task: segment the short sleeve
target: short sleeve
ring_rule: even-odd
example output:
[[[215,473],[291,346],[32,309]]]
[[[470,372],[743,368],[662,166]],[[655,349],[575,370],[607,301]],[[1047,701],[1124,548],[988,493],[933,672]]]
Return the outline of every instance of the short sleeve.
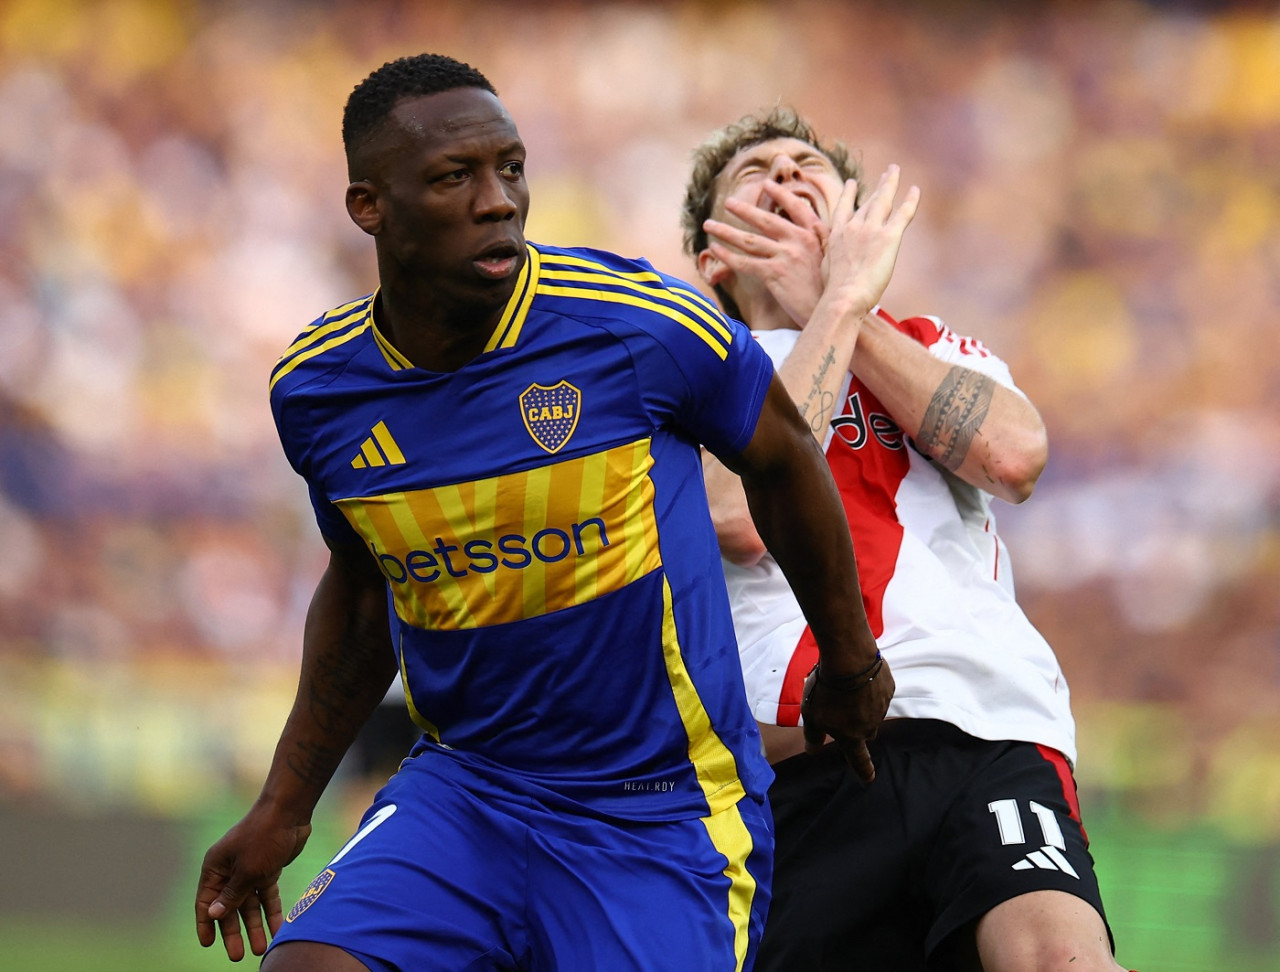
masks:
[[[341,512],[317,486],[309,460],[312,444],[312,432],[306,409],[277,387],[271,392],[271,407],[282,449],[293,470],[306,482],[313,511],[320,532],[327,538],[342,544],[363,541]]]
[[[338,508],[318,491],[313,483],[308,481],[308,490],[316,521],[320,532],[328,539],[342,545],[365,542]]]
[[[899,326],[926,345],[934,356],[948,363],[970,368],[986,375],[1002,385],[1021,394],[1014,381],[1008,365],[991,351],[978,339],[957,334],[940,319],[931,315],[904,319]]]
[[[745,448],[753,435],[774,370],[773,364],[742,323],[725,317],[706,298],[688,285],[675,281],[670,284],[672,313],[655,314],[646,329],[652,338],[634,354],[644,395],[659,424],[667,421],[716,454],[734,454]]]

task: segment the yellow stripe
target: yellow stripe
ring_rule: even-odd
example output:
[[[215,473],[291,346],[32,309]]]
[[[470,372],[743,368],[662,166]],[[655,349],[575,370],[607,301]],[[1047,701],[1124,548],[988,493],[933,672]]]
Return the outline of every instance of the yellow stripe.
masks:
[[[401,643],[399,649],[399,665],[402,685],[408,711],[411,719],[416,725],[433,738],[436,742],[440,742],[440,738],[438,728],[421,714],[414,701],[409,687],[410,683],[403,646],[403,636],[401,636]]]
[[[604,507],[606,477],[608,470],[607,453],[600,453],[595,455],[584,457],[581,468],[582,472],[578,508],[580,522],[594,515]],[[574,604],[586,603],[603,593],[598,560],[593,558],[581,566],[575,574]]]
[[[333,309],[324,314],[318,323],[308,326],[285,353],[305,346],[326,330],[331,331],[355,320],[372,305],[372,296],[367,296]]]
[[[369,467],[381,467],[387,464],[372,438],[366,438],[361,446],[361,452],[366,462]]]
[[[480,484],[468,483],[438,488],[434,493],[443,518],[456,537],[470,537],[476,533],[492,533],[492,516],[484,517],[481,510],[493,510],[493,494],[496,484],[496,480],[487,480]],[[466,601],[466,615],[473,618],[484,611],[485,607],[495,596],[496,572],[478,575],[478,583],[469,584],[466,588],[459,586],[459,592]],[[476,498],[479,493],[487,498],[479,503]],[[464,552],[460,550],[458,555],[465,556]]]
[[[524,477],[523,532],[533,544],[533,537],[529,527],[539,528],[549,523],[548,506],[550,498],[551,466],[543,466],[529,470]],[[525,617],[534,617],[547,613],[548,594],[546,584],[547,564],[535,557],[529,566],[520,572],[524,585],[523,597]]]
[[[735,952],[739,970],[745,959],[750,908],[756,889],[756,880],[745,866],[754,844],[737,805],[745,795],[732,753],[715,732],[709,717],[685,666],[676,628],[670,586],[663,577],[663,645],[664,659],[677,708],[689,738],[689,757],[711,812],[702,820],[714,845],[727,859],[724,873],[730,882],[728,915],[735,928]]]
[[[412,368],[413,364],[383,335],[375,323],[372,329],[375,343],[390,367],[396,371]]]
[[[500,348],[508,348],[514,346],[525,322],[535,293],[534,283],[539,279],[541,261],[540,254],[532,245],[526,244],[527,258],[512,296],[504,310],[503,314],[485,346],[484,351],[488,352]]]
[[[475,482],[336,501],[355,529],[370,544],[390,582],[397,616],[415,627],[453,630],[510,622],[577,605],[619,589],[661,567],[648,438],[600,453]]]
[[[723,316],[717,307],[704,294],[688,285],[676,286],[684,281],[672,281],[653,271],[620,271],[597,261],[593,261],[579,257],[566,255],[547,257],[544,263],[582,267],[609,276],[656,284],[665,291],[676,291],[685,295],[700,306],[716,320],[722,320]]]
[[[752,902],[757,890],[757,881],[747,868],[746,863],[754,845],[751,833],[743,820],[740,808],[736,805],[718,814],[701,819],[715,848],[726,857],[728,862],[723,871],[730,884],[726,911],[735,931],[734,941],[736,962],[735,969],[740,971],[744,965],[749,943],[749,927]]]
[[[414,493],[413,502],[404,502],[405,494],[397,494],[398,502],[388,504],[389,514],[394,520],[407,546],[400,549],[429,551],[435,556],[433,545],[440,532],[435,528],[446,519],[438,491],[426,490]],[[451,573],[445,558],[452,556],[446,553],[438,557],[439,576],[433,586],[437,596],[443,600],[447,614],[457,620],[459,627],[475,627],[476,620],[465,592]],[[420,615],[426,612],[418,598],[414,596],[415,614]]]
[[[723,322],[722,317],[700,298],[696,300],[691,299],[693,293],[668,286],[655,274],[625,273],[593,273],[545,269],[541,278],[581,282],[597,286],[605,284],[620,285],[651,296],[667,298],[690,310],[715,331],[728,344],[732,343],[732,334]],[[655,278],[664,286],[659,290],[635,281],[635,278]]]
[[[282,378],[303,362],[319,355],[326,351],[343,344],[361,334],[370,327],[370,323],[367,319],[363,324],[305,351],[301,351],[280,368],[272,378],[270,384],[271,389]]]
[[[627,498],[627,511],[624,517],[626,528],[626,546],[628,573],[640,575],[642,566],[642,562],[647,553],[648,543],[652,538],[648,534],[648,521],[639,513],[652,501],[644,487],[649,481],[646,475],[637,482],[636,474],[644,468],[648,455],[647,449],[634,451],[631,457],[630,481],[638,487],[631,490]]]
[[[629,294],[540,284],[537,292],[541,294],[625,304],[657,312],[686,327],[705,343],[723,360],[727,357],[727,348],[698,323],[686,315],[665,305]]]
[[[371,513],[374,508],[374,504],[359,503],[340,505],[340,508],[354,529],[369,543],[378,550],[384,550],[388,548],[388,539],[382,536],[375,526]],[[402,610],[401,602],[397,599],[393,599],[397,614],[400,619],[407,622],[410,620]]]
[[[402,464],[406,462],[405,458],[388,429],[384,421],[379,421],[372,429],[373,436],[381,447],[388,460],[391,464]]]
[[[690,740],[689,754],[712,815],[735,805],[745,792],[738,777],[734,755],[716,734],[685,665],[676,630],[669,583],[663,578],[664,617],[663,622],[663,648],[666,667],[678,710]]]
[[[309,327],[286,349],[279,360],[283,361],[295,353],[318,342],[327,336],[342,329],[366,314],[372,302],[370,297],[360,300],[336,309],[325,314],[320,324]]]

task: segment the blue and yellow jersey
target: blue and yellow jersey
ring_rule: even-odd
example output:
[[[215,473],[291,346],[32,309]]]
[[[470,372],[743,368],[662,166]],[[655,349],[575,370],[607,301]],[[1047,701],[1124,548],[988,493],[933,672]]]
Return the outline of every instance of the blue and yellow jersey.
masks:
[[[374,294],[336,309],[316,320],[290,346],[271,374],[272,407],[287,457],[308,483],[321,530],[337,540],[357,535],[382,567],[394,613],[393,634],[411,715],[441,751],[474,764],[515,772],[597,812],[633,819],[676,819],[724,809],[746,793],[761,796],[771,777],[746,702],[716,541],[704,497],[698,443],[720,453],[746,447],[774,368],[741,324],[727,320],[695,289],[640,262],[598,251],[530,245],[518,285],[483,354],[453,373],[434,373],[413,366],[381,335],[373,319]]]

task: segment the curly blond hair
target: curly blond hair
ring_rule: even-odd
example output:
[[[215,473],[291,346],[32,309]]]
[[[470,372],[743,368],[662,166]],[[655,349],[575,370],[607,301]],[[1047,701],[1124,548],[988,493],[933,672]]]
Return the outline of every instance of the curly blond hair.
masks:
[[[859,184],[859,205],[862,200],[862,169],[843,142],[823,142],[809,123],[793,107],[778,105],[766,112],[750,114],[714,132],[692,152],[693,164],[681,211],[684,251],[694,258],[708,246],[708,238],[702,224],[711,217],[715,202],[718,177],[732,158],[743,149],[774,139],[794,138],[813,146],[830,160],[843,179],[857,179]],[[716,286],[715,292],[727,314],[740,318],[740,310],[722,287]]]

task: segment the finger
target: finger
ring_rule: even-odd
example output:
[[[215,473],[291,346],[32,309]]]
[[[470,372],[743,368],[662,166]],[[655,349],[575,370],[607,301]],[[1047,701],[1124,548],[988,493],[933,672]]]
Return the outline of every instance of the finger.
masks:
[[[847,761],[852,769],[865,784],[873,781],[875,776],[874,766],[866,742],[860,740],[855,742],[842,741],[841,745]]]
[[[245,951],[237,910],[232,909],[223,917],[218,922],[225,951],[229,959],[235,963],[244,959]]]
[[[895,164],[890,164],[882,175],[876,188],[863,207],[861,211],[866,213],[868,219],[883,223],[889,216],[898,187],[900,175],[900,168]]]
[[[703,226],[710,239],[718,241],[749,255],[766,256],[777,250],[772,240],[764,236],[713,220],[707,220]]]
[[[865,203],[861,209],[857,209],[858,183],[854,180],[849,178],[845,183],[830,222],[833,227],[846,223],[855,215],[855,210],[860,214],[867,212],[870,199]]]
[[[771,181],[763,184],[764,195],[785,213],[790,223],[811,230],[823,223],[809,200],[786,186]],[[776,213],[769,213],[775,218],[779,218]]]
[[[208,919],[217,924],[227,955],[233,961],[239,961],[244,957],[245,951],[241,930],[238,911],[250,893],[239,889],[233,880],[217,874],[217,883],[222,885],[215,899],[208,904],[207,911]],[[206,895],[216,889],[212,886],[205,886],[201,893]],[[202,932],[202,943],[207,934]],[[213,944],[211,935],[208,943]]]
[[[772,212],[767,208],[762,208],[737,199],[727,199],[724,204],[727,210],[770,239],[779,239],[793,233],[804,231],[808,227],[797,224],[795,220]],[[812,211],[806,204],[800,203],[812,215]]]
[[[761,261],[766,259],[745,254],[738,250],[712,241],[707,248],[708,252],[715,258],[723,263],[735,274],[749,273],[759,268]]]
[[[813,230],[818,240],[821,249],[825,253],[826,247],[831,234],[831,229],[829,225],[823,221],[819,221],[814,225]]]
[[[216,941],[215,919],[221,916],[221,910],[216,914],[211,914],[211,907],[216,902],[224,880],[223,876],[204,870],[200,877],[195,904],[195,913],[197,936],[202,946],[209,947]]]
[[[248,897],[239,910],[248,940],[250,949],[254,955],[261,955],[265,952],[267,945],[267,937],[264,927],[259,894],[255,892]]]
[[[900,227],[902,231],[912,220],[917,212],[921,194],[918,186],[913,185],[908,190],[903,201],[891,217],[891,222],[895,223],[895,228]]]
[[[272,937],[276,934],[283,923],[283,916],[282,905],[278,885],[273,883],[260,894],[266,917],[267,925]]]

